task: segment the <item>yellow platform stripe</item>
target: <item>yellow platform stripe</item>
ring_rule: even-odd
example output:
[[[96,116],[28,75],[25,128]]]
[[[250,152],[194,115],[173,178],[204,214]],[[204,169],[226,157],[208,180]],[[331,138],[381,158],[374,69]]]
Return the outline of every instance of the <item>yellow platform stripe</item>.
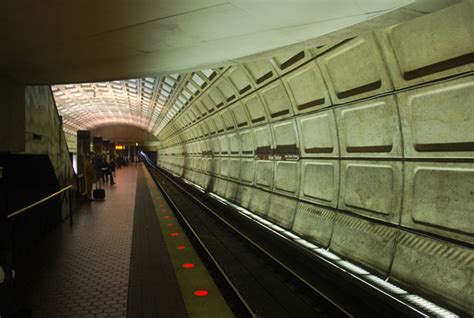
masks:
[[[169,254],[181,291],[186,308],[189,317],[234,317],[225,300],[182,229],[172,211],[146,168],[142,166],[155,209]],[[209,294],[206,296],[196,296],[194,293],[199,290],[206,290]],[[182,264],[194,264],[193,268],[184,268]],[[184,249],[179,249],[178,246],[184,246]]]

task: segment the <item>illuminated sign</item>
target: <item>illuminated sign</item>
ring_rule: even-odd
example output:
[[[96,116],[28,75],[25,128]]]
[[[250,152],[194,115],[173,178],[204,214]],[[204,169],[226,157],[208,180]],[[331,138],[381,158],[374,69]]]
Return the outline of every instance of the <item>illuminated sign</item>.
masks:
[[[125,150],[125,145],[115,145],[115,150]]]

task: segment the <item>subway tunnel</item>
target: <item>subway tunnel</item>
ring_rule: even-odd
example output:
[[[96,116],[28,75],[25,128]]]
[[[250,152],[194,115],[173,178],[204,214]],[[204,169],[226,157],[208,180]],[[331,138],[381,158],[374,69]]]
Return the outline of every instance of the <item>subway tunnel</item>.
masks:
[[[0,241],[0,317],[265,317],[472,316],[474,312],[474,0],[437,0],[248,2],[237,0],[182,1],[156,1],[77,3],[11,1],[0,5]],[[105,198],[94,197],[98,188],[105,189]]]

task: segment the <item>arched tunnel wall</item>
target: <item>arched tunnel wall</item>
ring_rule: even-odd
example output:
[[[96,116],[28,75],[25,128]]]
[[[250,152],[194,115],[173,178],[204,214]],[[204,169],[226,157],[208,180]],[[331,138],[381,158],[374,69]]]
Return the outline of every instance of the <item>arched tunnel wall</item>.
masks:
[[[159,165],[199,185],[368,269],[405,287],[467,311],[474,313],[473,251],[474,197],[473,190],[474,166],[474,1],[467,2],[381,30],[321,47],[295,51],[285,55],[225,68],[197,91],[189,103],[160,134]]]

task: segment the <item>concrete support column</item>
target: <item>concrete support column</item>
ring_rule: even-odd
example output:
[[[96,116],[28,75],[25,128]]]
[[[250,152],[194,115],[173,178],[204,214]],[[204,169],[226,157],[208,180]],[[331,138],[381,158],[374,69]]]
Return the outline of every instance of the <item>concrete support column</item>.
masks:
[[[81,130],[77,131],[77,173],[80,174],[84,173],[84,168],[85,158],[90,155],[90,151],[91,135],[90,131],[86,130]]]

